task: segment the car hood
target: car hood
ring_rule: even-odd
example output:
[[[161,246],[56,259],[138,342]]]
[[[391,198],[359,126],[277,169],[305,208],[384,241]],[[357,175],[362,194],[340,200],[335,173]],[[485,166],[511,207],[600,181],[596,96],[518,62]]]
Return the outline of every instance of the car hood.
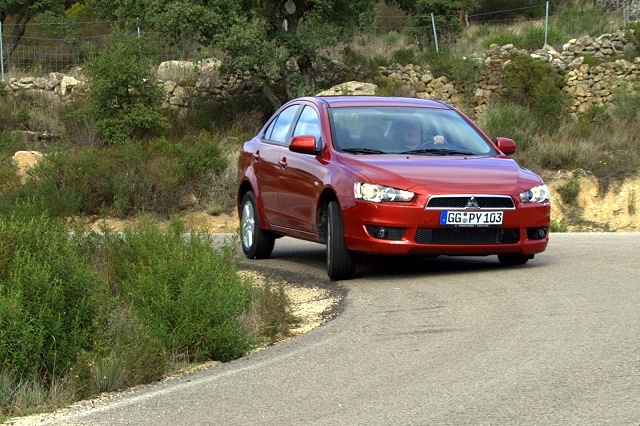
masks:
[[[338,161],[356,172],[368,181],[401,189],[424,192],[429,194],[444,193],[474,194],[487,193],[512,194],[539,185],[543,181],[534,173],[521,167],[513,160],[507,157],[457,156],[391,155],[352,155],[338,154]]]

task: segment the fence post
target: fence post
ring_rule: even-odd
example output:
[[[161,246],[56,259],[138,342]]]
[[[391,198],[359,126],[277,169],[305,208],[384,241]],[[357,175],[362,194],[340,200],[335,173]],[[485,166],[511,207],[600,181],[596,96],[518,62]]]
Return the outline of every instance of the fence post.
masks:
[[[546,4],[545,21],[545,28],[544,45],[543,47],[547,45],[548,37],[548,28],[549,8],[549,3],[547,0]]]
[[[435,24],[434,15],[435,14],[431,13],[431,17],[433,30],[434,37],[436,49],[436,52],[439,53],[438,42],[436,28]]]
[[[141,36],[139,24],[139,17],[136,18],[137,31],[137,35],[139,46],[139,54],[141,61],[142,59],[142,51],[141,44],[140,40]]]
[[[4,73],[4,58],[3,49],[2,30],[2,22],[0,22],[0,54],[1,74],[1,78],[3,82],[5,80]]]

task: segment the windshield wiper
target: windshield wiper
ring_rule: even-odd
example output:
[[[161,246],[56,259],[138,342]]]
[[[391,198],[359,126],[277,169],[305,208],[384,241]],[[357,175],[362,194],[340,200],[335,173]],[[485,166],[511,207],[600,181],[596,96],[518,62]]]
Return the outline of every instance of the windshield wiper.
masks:
[[[368,148],[346,148],[342,149],[342,152],[361,154],[385,154],[385,152],[380,150]]]
[[[425,154],[446,155],[477,155],[473,152],[453,149],[439,148],[426,148],[424,149],[420,149],[412,150],[401,152],[401,154]]]

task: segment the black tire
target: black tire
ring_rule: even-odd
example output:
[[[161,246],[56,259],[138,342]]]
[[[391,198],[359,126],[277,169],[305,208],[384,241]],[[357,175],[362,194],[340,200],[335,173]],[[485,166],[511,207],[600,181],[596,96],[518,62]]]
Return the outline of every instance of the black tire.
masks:
[[[244,196],[240,205],[241,237],[242,248],[247,258],[254,259],[259,259],[268,258],[272,252],[275,241],[275,237],[272,233],[265,231],[260,227],[259,218],[257,211],[257,205],[253,192],[249,191]]]
[[[528,260],[533,258],[533,255],[498,255],[498,259],[501,264],[507,266],[522,265],[528,262]]]
[[[344,229],[340,207],[337,201],[331,201],[328,206],[327,241],[327,250],[326,254],[327,272],[330,279],[335,280],[345,280],[353,278],[355,270],[355,256],[346,246],[344,235]]]

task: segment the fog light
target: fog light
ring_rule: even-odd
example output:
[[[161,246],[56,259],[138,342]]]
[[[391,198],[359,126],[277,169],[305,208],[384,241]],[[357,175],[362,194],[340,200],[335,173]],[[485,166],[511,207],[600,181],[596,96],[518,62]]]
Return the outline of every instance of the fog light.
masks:
[[[539,228],[537,232],[538,239],[544,239],[546,236],[547,232],[546,228]]]
[[[376,237],[382,239],[386,239],[388,235],[388,232],[386,228],[382,227],[381,227],[377,230],[376,235]]]

